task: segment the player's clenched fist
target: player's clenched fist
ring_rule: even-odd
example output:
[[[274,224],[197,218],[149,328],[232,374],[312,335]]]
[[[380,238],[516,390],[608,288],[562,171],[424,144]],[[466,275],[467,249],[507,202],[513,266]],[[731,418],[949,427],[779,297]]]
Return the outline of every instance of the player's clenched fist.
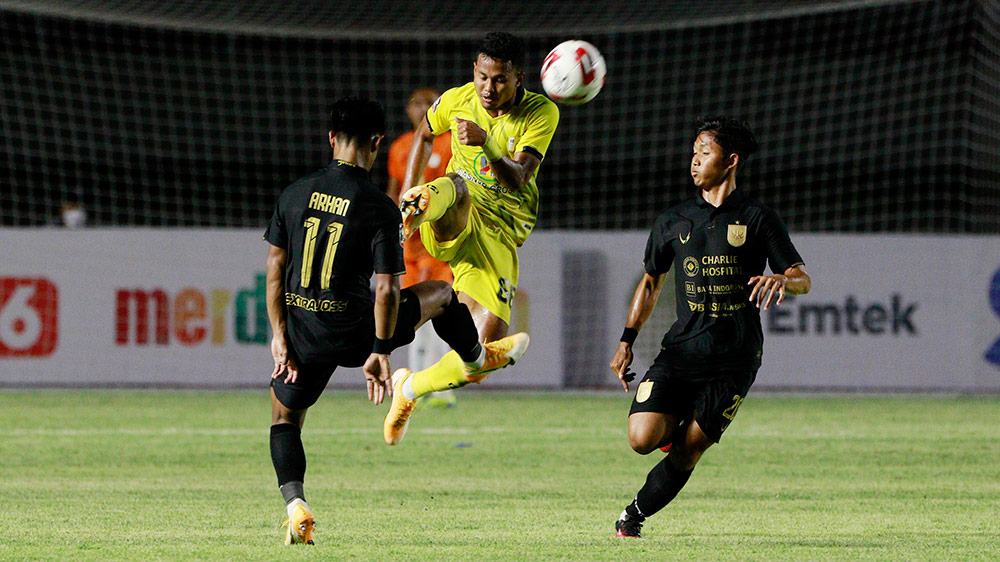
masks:
[[[457,125],[455,132],[460,144],[472,146],[482,146],[486,143],[487,137],[486,131],[475,122],[456,117],[455,118]]]

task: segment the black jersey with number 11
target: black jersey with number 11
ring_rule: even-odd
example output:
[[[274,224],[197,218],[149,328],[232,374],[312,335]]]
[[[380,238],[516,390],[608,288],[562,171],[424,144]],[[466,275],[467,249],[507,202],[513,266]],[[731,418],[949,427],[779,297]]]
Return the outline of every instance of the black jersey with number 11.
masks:
[[[401,216],[393,201],[370,182],[367,170],[342,161],[334,161],[324,169],[298,180],[281,193],[263,239],[287,252],[284,286],[289,346],[303,363],[328,362],[343,352],[355,350],[364,357],[369,353],[374,336],[373,304],[369,282],[373,273],[400,274],[405,271],[401,241]]]
[[[662,357],[677,372],[699,372],[730,369],[757,369],[760,365],[763,340],[759,311],[748,299],[751,288],[747,283],[752,276],[762,275],[766,261],[774,273],[784,273],[787,268],[802,264],[802,259],[791,242],[786,227],[772,210],[745,195],[737,188],[717,209],[700,196],[669,209],[656,220],[647,244],[644,263],[646,272],[652,276],[664,275],[672,266],[675,271],[677,320],[662,340]]]

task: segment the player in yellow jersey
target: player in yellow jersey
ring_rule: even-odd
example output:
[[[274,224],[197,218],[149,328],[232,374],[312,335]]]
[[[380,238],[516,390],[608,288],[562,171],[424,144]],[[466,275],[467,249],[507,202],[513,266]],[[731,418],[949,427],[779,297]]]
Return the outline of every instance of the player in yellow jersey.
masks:
[[[509,326],[511,305],[518,283],[517,248],[524,243],[535,224],[538,207],[537,172],[559,123],[559,108],[545,96],[524,90],[524,47],[521,40],[508,33],[496,32],[485,35],[476,53],[472,82],[447,90],[428,110],[424,121],[415,132],[402,189],[401,207],[405,238],[419,230],[426,249],[433,257],[449,263],[454,274],[454,288],[473,315],[482,343],[503,339],[510,358],[520,357],[528,345],[527,333],[504,338]],[[450,353],[435,365],[417,373],[402,369],[393,374],[394,398],[384,426],[386,442],[397,443],[411,410],[408,402],[428,393],[484,380],[485,376],[462,373],[456,354]],[[453,155],[446,176],[426,184],[413,186],[428,164],[434,137],[451,130]]]

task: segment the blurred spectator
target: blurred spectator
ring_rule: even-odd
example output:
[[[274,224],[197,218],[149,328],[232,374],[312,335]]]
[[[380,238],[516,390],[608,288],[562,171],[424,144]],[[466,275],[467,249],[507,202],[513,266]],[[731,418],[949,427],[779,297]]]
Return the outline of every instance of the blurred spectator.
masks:
[[[72,229],[81,228],[85,226],[87,218],[87,214],[76,192],[70,192],[65,196],[61,206],[60,215],[62,225]]]

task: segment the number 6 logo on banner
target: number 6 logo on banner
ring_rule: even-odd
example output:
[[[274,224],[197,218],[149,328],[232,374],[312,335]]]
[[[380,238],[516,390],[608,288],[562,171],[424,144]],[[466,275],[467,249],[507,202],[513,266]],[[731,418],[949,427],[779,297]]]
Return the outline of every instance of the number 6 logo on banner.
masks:
[[[57,322],[58,297],[56,286],[46,279],[38,278],[0,278],[0,357],[40,357],[50,355],[55,349],[58,335]]]

